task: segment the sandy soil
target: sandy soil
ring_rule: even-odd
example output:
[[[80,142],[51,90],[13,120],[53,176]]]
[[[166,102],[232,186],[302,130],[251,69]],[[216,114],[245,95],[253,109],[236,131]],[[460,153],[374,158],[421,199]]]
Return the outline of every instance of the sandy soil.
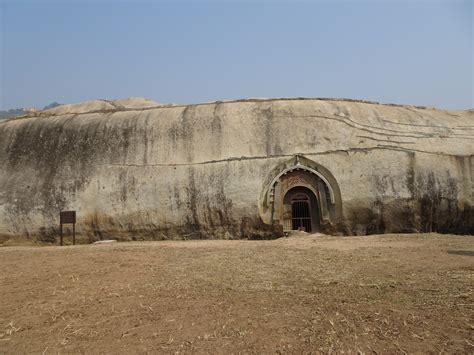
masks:
[[[474,353],[474,311],[474,237],[430,234],[357,237],[297,236],[271,241],[187,241],[143,242],[57,247],[0,247],[0,353],[146,353],[150,352],[179,353],[296,353],[346,351],[367,353],[426,352]]]

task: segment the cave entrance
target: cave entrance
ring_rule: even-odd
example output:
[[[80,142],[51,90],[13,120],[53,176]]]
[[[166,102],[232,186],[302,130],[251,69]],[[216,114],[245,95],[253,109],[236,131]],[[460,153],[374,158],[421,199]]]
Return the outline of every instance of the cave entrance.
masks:
[[[300,155],[296,155],[291,159],[286,161],[275,167],[264,186],[260,200],[259,213],[264,223],[274,226],[282,226],[285,233],[303,227],[306,231],[314,233],[318,232],[327,233],[332,233],[336,225],[343,221],[341,192],[335,178],[327,168]]]
[[[284,205],[286,212],[283,217],[284,227],[285,230],[302,230],[308,232],[316,232],[320,231],[320,216],[317,198],[314,192],[309,188],[301,186],[292,187],[285,195],[284,200]]]
[[[302,229],[307,232],[311,232],[312,228],[311,223],[310,202],[308,196],[301,193],[294,196],[291,201],[292,215],[292,230],[298,230]]]

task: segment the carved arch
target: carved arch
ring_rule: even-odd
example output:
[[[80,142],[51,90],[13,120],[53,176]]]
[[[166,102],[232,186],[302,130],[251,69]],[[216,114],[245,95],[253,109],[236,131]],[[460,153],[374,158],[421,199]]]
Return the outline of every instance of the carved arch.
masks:
[[[334,192],[332,187],[326,178],[322,174],[315,170],[307,166],[300,164],[298,160],[298,163],[285,169],[272,180],[269,187],[271,189],[280,178],[288,173],[295,171],[302,170],[307,171],[319,177],[327,186],[329,190],[331,201],[334,205],[335,201]]]
[[[293,158],[281,163],[273,169],[264,183],[259,205],[260,211],[260,215],[265,223],[270,224],[279,219],[279,213],[284,195],[288,190],[284,191],[285,187],[282,188],[279,183],[285,180],[285,177],[292,174],[309,176],[313,176],[313,183],[309,184],[305,181],[295,181],[289,188],[296,186],[302,186],[311,187],[311,185],[319,187],[319,192],[315,191],[316,196],[318,197],[321,209],[320,211],[324,219],[323,223],[336,223],[342,219],[342,202],[340,189],[335,178],[329,170],[320,164],[300,155],[295,155]],[[326,193],[328,197],[326,202]],[[323,210],[327,207],[327,211]]]

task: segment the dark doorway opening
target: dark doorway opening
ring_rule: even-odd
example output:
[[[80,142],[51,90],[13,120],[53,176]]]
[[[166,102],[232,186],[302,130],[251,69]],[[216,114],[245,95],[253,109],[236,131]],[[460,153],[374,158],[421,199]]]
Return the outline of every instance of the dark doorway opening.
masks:
[[[320,232],[320,216],[318,200],[315,193],[309,188],[301,186],[296,186],[286,192],[283,201],[283,206],[282,217],[284,230],[303,230],[307,232]]]
[[[302,194],[298,194],[293,197],[291,202],[292,206],[292,229],[295,230],[303,229],[307,232],[312,232],[311,219],[310,204],[308,196]]]

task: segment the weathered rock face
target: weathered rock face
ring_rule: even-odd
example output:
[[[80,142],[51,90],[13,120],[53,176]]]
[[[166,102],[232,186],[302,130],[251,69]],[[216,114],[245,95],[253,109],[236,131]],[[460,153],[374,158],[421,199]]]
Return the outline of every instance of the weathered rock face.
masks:
[[[365,234],[386,232],[433,231],[460,233],[474,233],[473,191],[474,171],[474,111],[450,111],[342,100],[304,99],[258,99],[182,106],[161,105],[146,100],[100,101],[64,106],[0,124],[0,234],[49,236],[57,234],[59,210],[77,210],[79,233],[92,239],[114,236],[135,235],[159,239],[183,236],[237,238],[264,235],[272,225],[288,229],[304,228],[338,234]]]

